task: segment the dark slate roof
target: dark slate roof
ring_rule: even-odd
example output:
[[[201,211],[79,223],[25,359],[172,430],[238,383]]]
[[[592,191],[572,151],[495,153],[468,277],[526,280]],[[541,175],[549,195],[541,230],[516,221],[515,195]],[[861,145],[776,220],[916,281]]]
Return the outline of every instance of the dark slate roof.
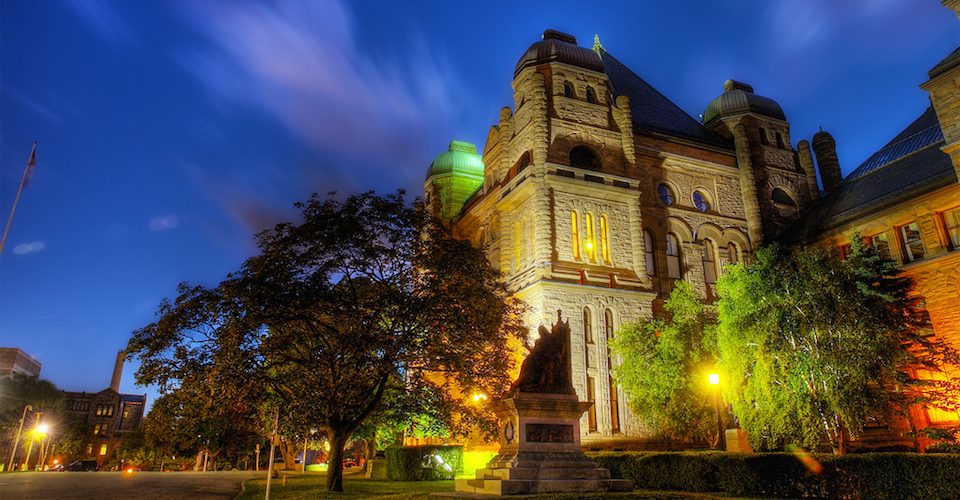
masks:
[[[639,128],[725,148],[732,148],[731,142],[712,133],[696,120],[607,52],[603,51],[601,55],[604,70],[610,82],[614,96],[625,95],[629,97],[633,123]]]
[[[781,234],[781,240],[790,243],[814,240],[819,233],[839,226],[865,213],[878,210],[957,182],[957,176],[949,156],[939,149],[945,144],[940,127],[932,108],[928,108],[923,115],[906,128],[889,143],[872,155],[842,182],[835,192],[828,194],[800,219]]]
[[[122,398],[124,402],[133,402],[146,403],[146,395],[142,395],[122,394]]]
[[[942,60],[928,72],[928,76],[931,80],[960,63],[960,46],[945,58]]]

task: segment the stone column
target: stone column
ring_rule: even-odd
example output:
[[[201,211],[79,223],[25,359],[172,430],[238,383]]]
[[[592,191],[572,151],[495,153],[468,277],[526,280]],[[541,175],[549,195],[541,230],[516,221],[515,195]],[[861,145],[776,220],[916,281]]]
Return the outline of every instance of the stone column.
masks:
[[[500,132],[500,144],[499,159],[494,178],[494,182],[500,182],[507,174],[513,160],[510,155],[513,132],[513,115],[512,111],[509,107],[505,107],[500,110],[500,120],[499,124]]]
[[[756,251],[760,246],[763,240],[762,221],[758,201],[758,197],[755,177],[752,165],[750,146],[745,127],[739,123],[733,127],[733,131],[737,161],[739,169],[739,179],[744,208],[752,250]]]
[[[620,131],[623,151],[627,164],[632,167],[636,165],[636,159],[634,139],[632,128],[632,114],[628,97],[621,95],[616,98],[616,107],[612,108],[614,120]]]
[[[806,140],[802,140],[797,143],[797,148],[800,166],[804,171],[807,185],[810,196],[811,202],[815,201],[819,199],[819,193],[810,145]]]
[[[631,243],[633,263],[633,268],[639,279],[646,285],[651,285],[650,281],[647,275],[645,241],[643,236],[642,215],[640,209],[640,199],[638,198],[630,202],[629,213],[629,227],[631,238]]]
[[[548,127],[547,97],[544,74],[535,71],[528,81],[529,89],[527,93],[530,99],[529,103],[531,116],[529,127],[531,127],[532,157],[532,163],[538,167],[544,166],[547,158],[549,132]]]
[[[534,200],[535,247],[534,254],[539,276],[543,279],[549,278],[552,274],[552,264],[555,252],[555,245],[554,220],[552,197],[543,175],[537,179],[537,185]]]

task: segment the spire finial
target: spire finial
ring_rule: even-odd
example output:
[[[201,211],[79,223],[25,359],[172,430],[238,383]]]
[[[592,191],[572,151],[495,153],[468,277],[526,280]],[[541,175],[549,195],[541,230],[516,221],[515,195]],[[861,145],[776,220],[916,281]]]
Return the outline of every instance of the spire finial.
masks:
[[[592,49],[598,56],[602,57],[602,53],[600,52],[605,51],[605,50],[603,46],[600,41],[599,36],[600,35],[596,34],[594,36],[594,44]]]

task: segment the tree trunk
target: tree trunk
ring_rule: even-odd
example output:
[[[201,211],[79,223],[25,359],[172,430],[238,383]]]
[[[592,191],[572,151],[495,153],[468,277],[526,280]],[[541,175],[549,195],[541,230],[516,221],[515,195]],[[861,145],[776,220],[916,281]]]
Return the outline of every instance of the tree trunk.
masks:
[[[196,458],[194,468],[194,472],[198,472],[201,469],[204,456],[204,451],[200,450],[197,455]]]
[[[327,485],[327,491],[334,492],[343,492],[343,467],[344,449],[349,437],[349,433],[341,429],[330,429],[330,450],[328,458]]]

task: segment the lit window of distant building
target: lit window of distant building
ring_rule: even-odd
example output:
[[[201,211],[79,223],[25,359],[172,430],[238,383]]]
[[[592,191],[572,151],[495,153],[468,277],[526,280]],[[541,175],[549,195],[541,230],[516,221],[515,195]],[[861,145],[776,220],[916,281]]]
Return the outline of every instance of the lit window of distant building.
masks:
[[[580,248],[580,236],[578,215],[576,211],[571,211],[571,233],[572,253],[574,259],[581,259]]]
[[[100,454],[102,456],[107,454],[107,444],[101,444],[99,452],[99,456]]]
[[[911,262],[923,259],[925,254],[925,250],[920,231],[919,226],[916,222],[912,222],[906,225],[900,227],[903,246],[907,262]]]

